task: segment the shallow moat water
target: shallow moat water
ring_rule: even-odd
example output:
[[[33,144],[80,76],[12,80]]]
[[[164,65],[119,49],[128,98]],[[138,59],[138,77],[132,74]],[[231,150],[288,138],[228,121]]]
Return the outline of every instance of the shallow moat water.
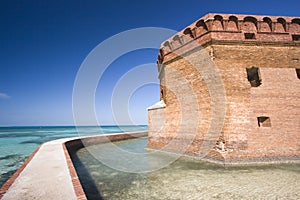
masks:
[[[43,143],[53,140],[64,138],[83,136],[90,136],[104,134],[113,134],[125,132],[146,131],[149,127],[141,125],[142,126],[85,126],[81,127],[69,126],[36,126],[14,127],[0,127],[0,187],[8,180],[23,163],[38,146]]]
[[[182,157],[171,164],[159,170],[146,173],[129,173],[116,170],[106,166],[93,157],[86,148],[82,148],[72,155],[73,162],[88,199],[168,199],[271,199],[300,199],[300,164],[282,164],[258,166],[230,167],[225,167],[217,165]],[[139,153],[150,154],[145,149],[147,142],[147,138],[134,139],[116,142],[116,145],[125,150]],[[93,150],[102,151],[107,151],[102,144],[92,145]],[[167,157],[170,155],[161,155]]]

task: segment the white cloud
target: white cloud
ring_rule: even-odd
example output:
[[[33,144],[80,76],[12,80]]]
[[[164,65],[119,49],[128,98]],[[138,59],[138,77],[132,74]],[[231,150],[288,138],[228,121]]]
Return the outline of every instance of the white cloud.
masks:
[[[10,98],[10,96],[4,93],[0,93],[0,99],[6,99]]]

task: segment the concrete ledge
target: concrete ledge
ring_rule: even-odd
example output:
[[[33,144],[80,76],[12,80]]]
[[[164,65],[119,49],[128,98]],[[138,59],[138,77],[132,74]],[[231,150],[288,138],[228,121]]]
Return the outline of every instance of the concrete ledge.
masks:
[[[166,106],[165,102],[163,101],[165,100],[162,100],[158,102],[151,106],[146,109],[148,110],[152,110],[165,108]]]
[[[32,159],[36,153],[37,153],[41,146],[40,144],[35,150],[25,161],[18,169],[5,183],[0,189],[0,198],[1,200],[3,196],[13,183],[15,180],[27,165]]]
[[[51,141],[40,145],[35,151],[15,173],[3,186],[0,190],[0,199],[6,200],[27,199],[73,199],[84,200],[86,197],[69,154],[69,151],[75,151],[79,148],[83,147],[83,143],[87,145],[98,143],[102,143],[110,141],[115,141],[147,136],[148,132],[137,132],[92,136],[67,138]]]

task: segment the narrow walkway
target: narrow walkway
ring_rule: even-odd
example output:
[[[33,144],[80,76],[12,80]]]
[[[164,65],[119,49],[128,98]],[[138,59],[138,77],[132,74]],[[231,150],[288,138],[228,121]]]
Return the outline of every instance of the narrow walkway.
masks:
[[[5,200],[15,200],[48,199],[57,199],[55,200],[64,199],[73,200],[77,199],[72,183],[71,177],[69,172],[67,163],[62,145],[65,142],[70,140],[70,138],[47,142],[43,144],[33,158],[24,169],[17,178],[8,190],[4,195],[2,199]]]

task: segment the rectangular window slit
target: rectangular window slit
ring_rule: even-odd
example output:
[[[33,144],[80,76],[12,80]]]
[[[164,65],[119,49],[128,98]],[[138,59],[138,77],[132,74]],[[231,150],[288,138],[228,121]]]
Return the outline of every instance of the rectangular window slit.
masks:
[[[296,70],[295,68],[298,79],[300,79],[300,68],[296,68]]]
[[[261,80],[262,82],[259,69],[260,68],[254,67],[250,68],[246,68],[247,74],[247,78],[250,83],[251,87],[257,87],[261,85]]]
[[[245,37],[245,39],[255,39],[255,34],[253,33],[244,33]]]
[[[257,118],[258,120],[258,126],[261,127],[271,127],[271,122],[270,118],[265,116],[262,116]]]
[[[300,41],[300,35],[292,35],[292,40],[295,41]]]

